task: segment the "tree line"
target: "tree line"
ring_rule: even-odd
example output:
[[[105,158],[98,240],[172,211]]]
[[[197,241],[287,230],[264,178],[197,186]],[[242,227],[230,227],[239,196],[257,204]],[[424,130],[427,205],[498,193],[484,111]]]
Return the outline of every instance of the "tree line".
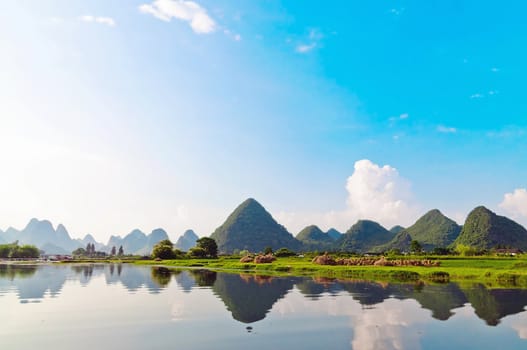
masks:
[[[18,245],[18,240],[10,244],[4,244],[0,245],[0,258],[38,258],[40,255],[40,251],[36,246],[30,245]]]

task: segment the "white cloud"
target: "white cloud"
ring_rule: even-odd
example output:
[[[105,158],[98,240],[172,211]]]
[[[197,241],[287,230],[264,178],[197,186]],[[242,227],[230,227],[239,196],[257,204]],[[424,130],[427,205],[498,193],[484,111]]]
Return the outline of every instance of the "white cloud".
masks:
[[[497,90],[491,90],[487,93],[492,96],[492,95],[496,95],[500,92]]]
[[[360,219],[368,219],[376,221],[389,228],[395,225],[408,225],[414,222],[419,212],[419,208],[413,197],[410,183],[400,175],[396,169],[388,165],[380,166],[369,160],[365,159],[355,162],[353,174],[347,179],[346,188],[348,193],[347,206],[344,210],[321,213],[291,213],[281,212],[276,215],[279,221],[294,232],[298,232],[301,228],[309,224],[319,224],[324,230],[333,227],[344,231]]]
[[[456,133],[457,131],[457,129],[453,127],[448,127],[441,125],[440,124],[437,128],[437,131],[443,133]]]
[[[494,68],[491,68],[491,71],[496,73],[497,72],[501,71],[500,70],[500,69],[496,67],[492,67]]]
[[[307,45],[306,44],[302,44],[297,46],[296,48],[296,52],[301,53],[307,53],[311,51],[316,47],[316,43],[312,43]]]
[[[411,203],[413,199],[409,182],[405,179],[401,177],[396,169],[388,165],[380,166],[366,159],[355,162],[354,173],[348,178],[346,186],[348,193],[348,198],[347,202],[350,213],[359,218],[376,220],[387,226],[398,224],[407,223],[414,219],[416,212],[415,208]]]
[[[205,34],[214,32],[217,28],[215,21],[209,16],[206,10],[198,4],[192,1],[176,0],[157,0],[149,4],[145,4],[138,6],[141,12],[150,14],[161,20],[169,22],[173,18],[184,21],[189,23],[193,31],[199,34]]]
[[[484,97],[485,96],[479,93],[474,93],[476,94],[473,94],[469,97],[472,99],[479,99]]]
[[[115,26],[116,24],[115,20],[113,18],[109,17],[104,17],[88,15],[84,15],[80,17],[79,16],[79,20],[84,22],[91,23],[98,23],[107,25],[111,27]]]
[[[389,118],[389,120],[392,127],[396,122],[403,120],[405,120],[409,118],[409,114],[408,113],[404,113],[398,116],[394,116]]]
[[[498,206],[503,209],[509,213],[514,217],[518,218],[519,217],[527,217],[527,189],[523,188],[519,188],[510,193],[505,193],[503,200]]]
[[[318,47],[319,45],[320,40],[322,40],[324,36],[318,29],[310,29],[309,32],[307,39],[307,43],[301,43],[296,46],[295,51],[298,53],[304,54],[309,52]],[[287,42],[291,41],[287,38]]]

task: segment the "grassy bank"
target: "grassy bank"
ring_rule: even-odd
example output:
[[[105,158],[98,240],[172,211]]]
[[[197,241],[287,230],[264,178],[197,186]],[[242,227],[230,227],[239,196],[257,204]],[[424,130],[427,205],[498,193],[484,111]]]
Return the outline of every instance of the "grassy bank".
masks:
[[[222,257],[218,259],[190,259],[155,261],[151,260],[136,260],[135,264],[148,265],[161,265],[169,267],[197,267],[215,270],[249,272],[266,274],[303,275],[329,277],[403,281],[422,280],[438,282],[455,281],[467,281],[484,283],[489,286],[516,286],[527,287],[527,257],[426,257],[439,260],[442,264],[437,267],[422,267],[406,266],[402,267],[388,266],[330,266],[313,264],[309,258],[278,258],[275,262],[267,264],[241,263],[237,258]]]

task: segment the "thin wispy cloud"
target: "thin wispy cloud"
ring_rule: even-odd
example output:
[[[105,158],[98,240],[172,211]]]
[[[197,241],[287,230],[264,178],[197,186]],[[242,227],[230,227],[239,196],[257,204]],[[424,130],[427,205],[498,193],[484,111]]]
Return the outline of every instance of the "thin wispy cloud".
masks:
[[[84,15],[79,17],[79,20],[83,22],[90,23],[97,23],[106,25],[112,27],[116,26],[116,22],[113,18],[109,17],[97,16],[88,15]]]
[[[480,93],[476,93],[471,95],[470,94],[470,99],[480,99],[484,97],[484,95]]]
[[[399,121],[407,120],[409,118],[409,114],[407,113],[403,113],[398,116],[394,116],[389,118],[390,126],[394,126],[394,124],[395,124]]]
[[[406,9],[402,8],[398,8],[400,9],[394,8],[393,8],[389,10],[389,13],[393,14],[393,15],[397,16],[401,15],[404,11]]]
[[[440,125],[435,129],[439,132],[444,133],[456,133],[457,131],[457,129],[453,127],[447,127],[443,125]]]
[[[295,51],[302,54],[308,53],[319,46],[320,39],[321,40],[322,40],[324,36],[319,30],[315,29],[311,29],[309,32],[307,39],[308,39],[306,44],[306,42],[301,43],[296,46]]]
[[[301,53],[307,53],[311,51],[316,47],[316,43],[312,43],[307,45],[305,44],[301,44],[296,47],[296,52]]]
[[[207,12],[207,10],[197,3],[192,1],[176,0],[157,0],[149,4],[144,4],[139,6],[140,12],[152,15],[157,18],[164,21],[169,22],[173,19],[183,21],[188,23],[193,31],[198,34],[207,34],[216,31],[218,26],[215,21],[211,18]]]
[[[495,73],[500,71],[500,69],[496,67],[492,67],[494,68],[491,68],[491,71]]]
[[[241,41],[242,39],[241,35],[237,33],[233,33],[232,31],[228,29],[224,29],[224,31],[223,31],[225,35],[235,41]]]

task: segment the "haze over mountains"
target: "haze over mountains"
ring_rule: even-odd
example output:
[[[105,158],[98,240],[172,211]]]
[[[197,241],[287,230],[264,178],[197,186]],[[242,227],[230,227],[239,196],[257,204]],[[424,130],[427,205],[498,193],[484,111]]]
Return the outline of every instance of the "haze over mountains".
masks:
[[[72,239],[64,225],[60,224],[55,229],[50,221],[46,220],[40,220],[32,218],[23,230],[18,230],[11,227],[4,232],[0,231],[0,243],[9,243],[17,241],[21,244],[29,244],[34,245],[48,254],[71,254],[72,251],[78,248],[85,248],[89,243],[95,245],[95,250],[109,253],[114,245],[117,249],[122,246],[125,254],[144,255],[149,255],[154,245],[160,241],[165,239],[169,239],[167,232],[161,228],[153,230],[150,234],[146,234],[137,228],[123,237],[117,236],[111,236],[107,244],[97,242],[92,235],[88,234],[82,239]],[[189,237],[187,232],[187,237],[184,246],[187,250],[194,246],[197,236],[191,231],[196,237],[192,244],[193,235]]]
[[[436,209],[430,210],[409,227],[395,226],[389,230],[378,223],[370,220],[359,220],[343,234],[332,228],[325,232],[315,225],[307,226],[294,237],[284,226],[280,225],[264,207],[254,199],[250,198],[240,204],[210,236],[217,241],[219,252],[229,254],[244,250],[255,252],[264,251],[268,246],[274,250],[284,247],[296,251],[342,251],[362,253],[371,252],[384,252],[393,249],[408,251],[412,240],[417,240],[427,252],[437,248],[452,248],[459,243],[479,249],[490,249],[500,247],[517,248],[527,251],[527,229],[510,219],[497,215],[485,207],[477,207],[469,214],[463,227]],[[137,228],[124,237],[111,236],[107,244],[97,242],[90,234],[81,239],[72,239],[64,226],[60,223],[55,230],[48,220],[31,219],[24,229],[18,230],[11,227],[4,232],[0,231],[0,243],[8,243],[17,241],[21,244],[32,244],[49,254],[67,254],[80,247],[84,247],[91,242],[98,251],[108,252],[114,247],[123,247],[125,254],[148,255],[156,243],[169,237],[166,231],[160,228],[146,234]],[[187,230],[176,242],[175,247],[186,252],[195,245],[198,237],[193,230]]]

